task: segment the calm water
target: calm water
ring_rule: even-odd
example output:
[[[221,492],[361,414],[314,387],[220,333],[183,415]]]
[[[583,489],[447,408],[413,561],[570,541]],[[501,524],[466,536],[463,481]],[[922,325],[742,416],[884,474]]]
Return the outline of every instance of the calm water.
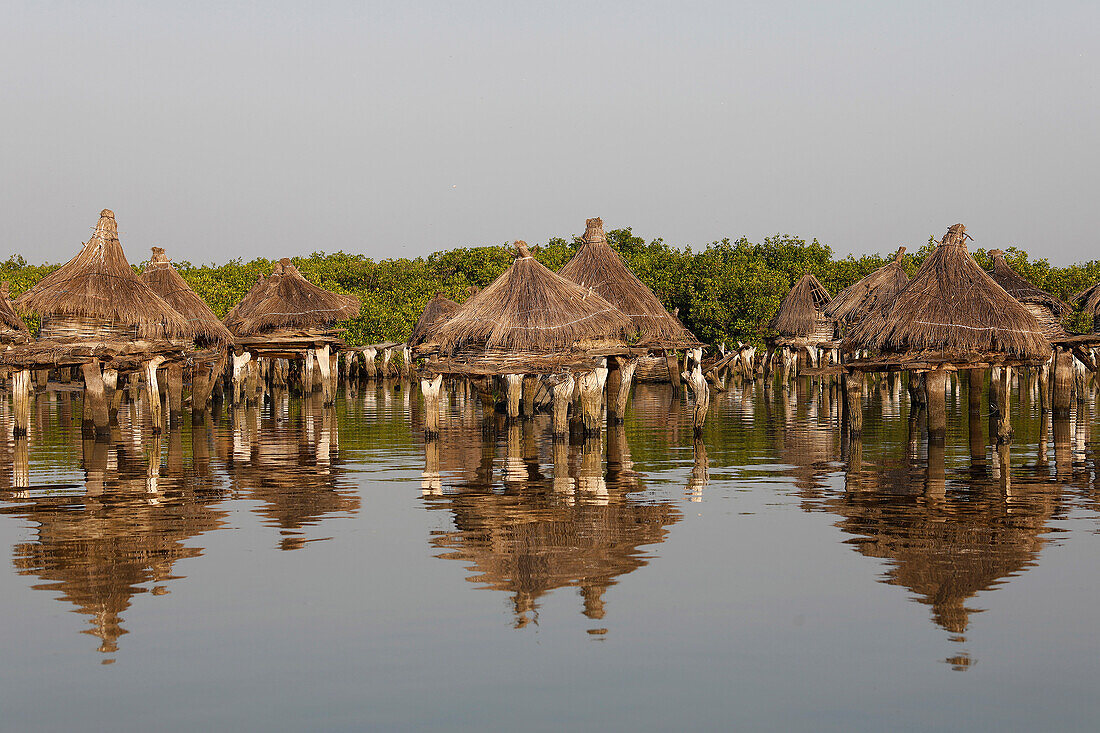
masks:
[[[29,442],[0,441],[0,729],[13,731],[248,730],[727,730],[1094,730],[1100,710],[1100,534],[1100,448],[1091,443],[1096,409],[1046,427],[1025,393],[1014,406],[1015,442],[1009,451],[987,447],[980,419],[969,431],[963,388],[950,395],[951,429],[944,450],[910,438],[907,399],[869,388],[863,442],[842,442],[829,392],[802,384],[789,395],[752,385],[716,396],[703,439],[694,442],[685,411],[665,387],[638,386],[625,427],[607,431],[603,445],[554,446],[545,418],[483,437],[477,400],[451,395],[441,441],[423,445],[415,396],[398,384],[342,392],[335,409],[284,397],[262,408],[222,412],[156,440],[142,429],[143,406],[124,406],[111,444],[81,442],[79,394],[39,394]],[[3,405],[0,426],[10,436],[10,404]]]

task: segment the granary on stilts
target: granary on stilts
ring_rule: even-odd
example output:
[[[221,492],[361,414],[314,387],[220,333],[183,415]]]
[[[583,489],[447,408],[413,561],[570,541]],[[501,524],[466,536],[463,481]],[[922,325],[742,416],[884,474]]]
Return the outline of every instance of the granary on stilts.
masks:
[[[992,407],[999,441],[1007,441],[1011,434],[1008,413],[1008,395],[1012,367],[1045,364],[1052,348],[1037,318],[977,265],[967,250],[965,226],[958,224],[951,227],[905,288],[897,294],[884,318],[865,320],[854,325],[843,341],[846,349],[872,351],[871,357],[849,361],[845,368],[850,372],[846,383],[849,432],[857,435],[862,429],[861,398],[864,372],[910,371],[910,392],[915,402],[926,399],[929,437],[941,442],[946,429],[946,387],[948,371],[995,369],[991,387]],[[917,392],[923,382],[923,396]]]
[[[307,281],[287,257],[275,264],[271,276],[258,282],[226,316],[225,324],[234,336],[235,346],[233,357],[233,401],[240,401],[246,376],[249,386],[245,399],[253,399],[261,386],[257,368],[247,366],[252,359],[278,360],[274,381],[284,380],[287,361],[301,361],[303,390],[310,392],[319,380],[325,404],[331,404],[335,398],[337,375],[336,352],[345,344],[340,337],[341,330],[334,328],[335,322],[353,317],[359,312],[360,303],[354,296],[327,291]],[[313,378],[315,364],[320,380]]]
[[[843,290],[834,297],[824,311],[826,317],[834,320],[840,329],[846,329],[854,324],[865,321],[869,318],[884,318],[896,295],[908,285],[909,278],[902,264],[906,249],[903,245],[898,249],[893,260],[869,274],[854,284]]]
[[[141,280],[160,296],[185,319],[193,332],[187,345],[192,347],[188,355],[189,368],[192,387],[192,409],[200,412],[205,410],[216,382],[224,371],[228,346],[232,343],[233,336],[202,299],[187,283],[172,265],[163,248],[152,246],[152,256],[141,276]],[[168,366],[167,375],[170,414],[176,416],[182,409],[182,389],[185,376],[182,363]]]
[[[831,302],[831,295],[812,273],[806,272],[797,282],[781,303],[779,309],[767,326],[772,335],[765,339],[767,350],[764,365],[766,377],[771,374],[771,363],[777,351],[781,361],[782,384],[787,385],[790,379],[796,353],[804,353],[808,367],[819,367],[824,353],[832,354],[838,347],[836,321],[827,315],[826,311]]]
[[[993,260],[993,266],[989,273],[994,280],[1011,296],[1022,304],[1039,322],[1044,335],[1052,341],[1064,338],[1068,335],[1060,320],[1073,310],[1068,304],[1055,296],[1038,288],[1014,271],[1006,260],[1003,251],[995,249],[988,252]]]
[[[193,334],[188,322],[136,275],[126,259],[119,241],[114,213],[104,209],[92,236],[73,259],[46,277],[16,300],[17,309],[39,315],[41,327],[36,341],[3,352],[0,362],[16,371],[14,386],[16,411],[15,432],[25,434],[29,417],[29,371],[81,367],[85,382],[84,415],[86,433],[107,434],[111,412],[117,409],[116,388],[120,374],[144,373],[154,431],[162,428],[161,405],[155,370],[162,364],[183,359],[185,349],[180,340]]]
[[[30,332],[25,323],[15,310],[10,299],[10,285],[8,281],[2,281],[0,285],[0,346],[6,347],[27,343],[31,338]]]
[[[516,242],[516,260],[490,285],[465,302],[438,330],[422,380],[426,409],[425,429],[429,435],[438,432],[438,396],[443,374],[476,378],[487,415],[495,408],[493,377],[500,377],[505,385],[507,413],[512,420],[521,416],[531,417],[538,402],[553,402],[555,435],[567,432],[568,410],[577,380],[584,429],[588,432],[599,432],[602,421],[602,395],[607,373],[605,356],[628,352],[627,341],[634,328],[629,318],[591,288],[585,288],[552,272],[533,257],[524,242]]]
[[[608,414],[610,420],[621,420],[634,375],[640,361],[644,361],[642,368],[647,372],[656,364],[678,392],[682,373],[676,352],[682,350],[695,356],[693,364],[685,364],[693,390],[701,384],[698,401],[706,403],[709,399],[709,391],[701,373],[702,344],[679,320],[665,308],[653,291],[630,270],[618,254],[608,243],[601,218],[586,219],[586,230],[577,253],[559,270],[559,275],[595,292],[617,308],[631,320],[635,333],[634,346],[643,351],[625,356],[610,358]],[[705,416],[705,403],[702,408]]]

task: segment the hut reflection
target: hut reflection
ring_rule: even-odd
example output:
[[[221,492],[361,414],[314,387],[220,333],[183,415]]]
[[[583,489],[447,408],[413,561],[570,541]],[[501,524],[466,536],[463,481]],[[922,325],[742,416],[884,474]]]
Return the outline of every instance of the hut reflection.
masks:
[[[182,578],[173,567],[178,560],[202,555],[202,548],[187,541],[222,526],[226,512],[212,508],[226,493],[212,476],[184,470],[185,461],[172,458],[173,449],[182,451],[182,446],[169,446],[169,460],[163,464],[160,440],[136,447],[117,432],[109,443],[87,439],[81,443],[85,481],[79,485],[28,486],[24,475],[22,486],[4,498],[17,500],[0,508],[0,513],[19,517],[35,525],[32,540],[15,545],[13,563],[18,573],[42,579],[33,588],[52,591],[89,618],[92,628],[83,631],[100,639],[99,652],[116,653],[120,636],[128,632],[121,623],[133,597],[140,593],[167,594],[170,581]]]
[[[574,446],[565,441],[534,440],[550,433],[550,424],[537,420],[509,427],[499,448],[493,435],[483,433],[478,424],[446,426],[439,440],[427,443],[426,481],[440,475],[440,492],[425,497],[430,509],[450,511],[456,529],[433,536],[430,544],[442,551],[440,557],[466,562],[472,572],[471,581],[509,594],[516,629],[537,621],[541,597],[558,588],[575,587],[581,595],[583,615],[595,621],[605,617],[604,592],[622,576],[646,565],[650,555],[643,547],[662,542],[681,513],[669,500],[644,501],[640,495],[641,479],[634,470],[622,426],[609,429],[606,465],[602,442],[593,439]],[[498,460],[503,470],[496,481],[491,467]],[[469,456],[480,456],[480,462],[469,461]],[[603,634],[605,629],[592,629],[593,634]]]
[[[874,467],[862,462],[849,465],[846,492],[825,498],[819,505],[842,518],[837,526],[854,538],[848,541],[866,556],[885,559],[890,565],[882,581],[909,589],[919,602],[930,605],[934,622],[953,635],[954,641],[964,641],[972,616],[978,609],[968,605],[979,592],[994,589],[1010,578],[1035,564],[1053,518],[1064,510],[1059,486],[1043,480],[1013,480],[1009,445],[999,445],[994,452],[990,478],[981,478],[967,471],[959,482],[946,470],[943,446],[932,443],[925,458],[908,456],[902,461]],[[959,670],[972,663],[964,653],[949,660]]]
[[[256,511],[281,532],[280,549],[288,550],[301,548],[310,540],[304,530],[328,517],[355,514],[360,506],[360,500],[351,487],[342,481],[342,465],[339,455],[339,433],[335,408],[323,405],[318,396],[314,395],[263,412],[255,406],[234,408],[232,435],[219,434],[218,451],[226,462],[235,489],[243,491],[246,497],[261,502]]]

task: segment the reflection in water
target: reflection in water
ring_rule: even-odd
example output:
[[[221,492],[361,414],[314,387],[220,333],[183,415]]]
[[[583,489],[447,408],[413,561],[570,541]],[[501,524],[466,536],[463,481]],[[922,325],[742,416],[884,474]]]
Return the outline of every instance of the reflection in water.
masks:
[[[473,418],[446,426],[440,439],[426,444],[424,482],[436,488],[425,495],[430,509],[451,511],[456,530],[436,535],[430,543],[444,552],[439,557],[467,562],[474,574],[469,580],[509,594],[517,629],[538,621],[539,598],[556,588],[578,587],[585,616],[595,621],[605,618],[604,593],[619,577],[646,565],[651,556],[640,548],[662,542],[681,514],[672,501],[644,499],[639,475],[634,470],[623,426],[608,429],[605,467],[603,445],[597,438],[577,445],[549,440],[550,426],[545,418],[505,427],[500,446],[495,435],[483,433],[480,420]],[[495,464],[502,451],[500,483],[493,482]],[[601,628],[589,631],[600,636],[607,631]],[[475,465],[467,457],[481,456]]]
[[[18,573],[41,579],[33,588],[53,591],[89,618],[93,627],[85,632],[100,638],[99,652],[117,652],[119,637],[125,633],[122,616],[137,593],[168,594],[168,582],[181,577],[172,572],[175,561],[200,555],[203,551],[186,541],[220,526],[226,512],[211,508],[225,493],[197,470],[184,473],[172,451],[182,451],[182,445],[169,443],[168,463],[163,463],[160,438],[144,443],[117,429],[110,442],[83,441],[73,448],[83,456],[84,485],[29,487],[10,496],[11,503],[0,508],[0,513],[22,517],[34,526],[33,539],[15,545],[13,563]],[[195,440],[206,440],[210,430],[196,427]],[[79,429],[70,434],[79,441]]]

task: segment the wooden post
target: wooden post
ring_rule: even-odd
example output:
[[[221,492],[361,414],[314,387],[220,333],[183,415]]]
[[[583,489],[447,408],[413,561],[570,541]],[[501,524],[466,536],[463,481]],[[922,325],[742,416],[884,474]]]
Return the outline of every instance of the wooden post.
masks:
[[[846,410],[849,435],[854,437],[862,434],[863,416],[862,394],[865,381],[865,374],[861,371],[852,371],[846,378]]]
[[[1073,368],[1073,357],[1070,351],[1059,348],[1055,351],[1054,372],[1054,382],[1052,404],[1052,410],[1055,418],[1068,418],[1071,413],[1073,383],[1074,379]]]
[[[982,411],[982,393],[984,386],[984,370],[971,369],[966,371],[967,379],[968,415],[980,415]]]
[[[608,371],[606,364],[606,359],[600,359],[602,365],[591,371],[581,374],[578,382],[579,388],[578,393],[581,409],[581,423],[584,434],[590,436],[599,434],[603,426],[604,393]],[[675,380],[679,383],[679,373]]]
[[[575,385],[573,375],[569,372],[559,375],[554,375],[551,379],[553,400],[552,413],[552,433],[555,440],[568,435],[569,423],[569,409]]]
[[[109,435],[109,408],[105,392],[99,360],[94,360],[82,365],[82,371],[85,385],[84,392],[84,423],[82,427],[82,432],[85,437],[91,438]]]
[[[321,379],[322,401],[322,405],[330,405],[334,403],[335,399],[335,390],[333,384],[330,353],[330,346],[327,344],[315,350],[316,359]]]
[[[182,419],[183,375],[182,365],[178,363],[173,363],[166,369],[169,412],[169,427],[177,427]]]
[[[608,374],[605,387],[606,393],[607,421],[609,425],[619,421],[615,412],[616,406],[615,398],[621,381],[620,362],[619,358],[615,357],[608,357]]]
[[[1052,358],[1039,367],[1038,372],[1038,385],[1040,408],[1040,414],[1048,412],[1051,408],[1050,375]]]
[[[1088,389],[1087,384],[1088,376],[1088,372],[1084,364],[1075,357],[1072,361],[1074,373],[1074,388],[1076,400],[1078,404],[1086,403],[1088,396]]]
[[[28,432],[30,416],[31,372],[27,368],[13,372],[12,382],[13,396],[13,418],[14,424],[13,433],[14,437],[26,436]]]
[[[631,390],[633,377],[638,363],[638,358],[620,360],[618,387],[613,395],[609,386],[608,398],[609,412],[607,420],[611,421],[614,414],[614,422],[622,422]],[[613,404],[615,410],[610,409]]]
[[[160,433],[163,428],[162,404],[160,398],[160,392],[157,379],[157,368],[165,361],[165,357],[157,355],[144,365],[146,394],[149,405],[151,426],[154,433]]]
[[[401,375],[406,379],[410,377],[412,360],[412,350],[408,345],[402,346],[402,358]]]
[[[928,435],[930,441],[938,441],[942,442],[945,438],[947,425],[946,402],[947,372],[942,367],[925,373],[925,389],[927,400]]]
[[[506,374],[504,377],[506,392],[507,416],[510,421],[517,420],[520,416],[520,409],[522,397],[523,374]]]
[[[709,407],[710,396],[708,384],[705,379],[701,370],[702,354],[702,349],[698,348],[691,351],[691,371],[683,371],[682,377],[693,393],[695,400],[693,412],[693,431],[695,435],[700,435]]]
[[[394,376],[394,368],[391,363],[393,348],[391,347],[387,347],[382,350],[381,375],[385,380]]]
[[[680,382],[680,371],[678,359],[674,351],[666,351],[665,356],[673,396],[677,398],[682,394],[682,388]]]
[[[424,403],[425,416],[424,425],[425,436],[430,437],[439,436],[440,408],[440,396],[443,377],[440,373],[434,376],[426,375],[421,379],[421,387]]]
[[[375,361],[377,350],[372,347],[367,347],[362,350],[364,361],[364,367],[363,378],[367,380],[374,380],[377,376],[377,365]]]
[[[117,413],[121,403],[122,394],[118,387],[118,370],[115,368],[103,368],[102,373],[102,380],[104,384],[105,396],[108,407],[109,419],[117,422]]]
[[[998,375],[997,398],[999,409],[996,434],[998,444],[1005,444],[1010,442],[1013,434],[1010,419],[1010,403],[1013,368],[1009,367],[1001,367]]]
[[[528,375],[523,378],[522,387],[522,411],[524,420],[530,420],[534,419],[536,407],[536,401],[539,385],[538,377],[532,375]]]
[[[35,371],[34,376],[36,389],[40,391],[45,390],[48,384],[49,369],[40,369]]]
[[[246,366],[252,358],[250,352],[243,352],[242,354],[232,354],[232,400],[233,404],[238,404],[241,402],[243,383]]]
[[[491,377],[478,377],[474,384],[482,410],[482,424],[483,432],[489,431],[495,426],[496,406],[496,398],[493,387],[493,381]]]

